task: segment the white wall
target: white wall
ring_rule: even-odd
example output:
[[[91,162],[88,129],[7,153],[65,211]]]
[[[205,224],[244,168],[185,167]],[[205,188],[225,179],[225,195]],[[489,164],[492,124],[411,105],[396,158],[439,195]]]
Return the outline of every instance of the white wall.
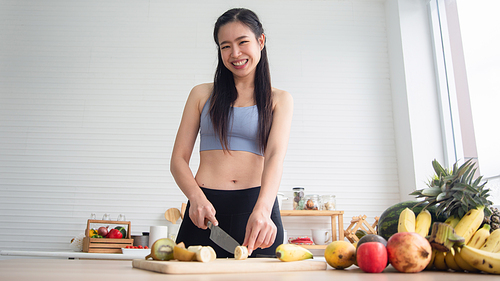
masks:
[[[230,3],[225,1],[98,1],[70,2],[25,0],[0,3],[0,122],[0,250],[68,250],[71,237],[83,232],[89,213],[110,213],[113,219],[123,212],[132,223],[132,235],[148,230],[149,225],[167,225],[162,213],[170,207],[179,207],[186,199],[176,186],[169,172],[169,158],[185,100],[192,85],[212,80],[217,55],[211,34],[215,19],[229,7],[244,6],[257,12],[265,26],[274,86],[288,91],[294,96],[295,108],[291,137],[280,190],[288,194],[293,186],[304,186],[308,193],[337,195],[338,209],[345,211],[345,229],[353,216],[367,214],[369,222],[426,180],[432,157],[440,157],[440,145],[425,138],[439,129],[433,99],[431,73],[418,77],[420,67],[427,69],[431,61],[425,43],[400,34],[399,45],[397,25],[403,33],[418,31],[418,36],[425,37],[427,28],[423,1],[398,0],[376,1],[365,0],[297,1],[235,1]],[[310,235],[310,228],[328,226],[328,218],[307,219],[283,218],[289,235]],[[198,158],[196,146],[191,168],[196,172]],[[418,8],[417,14],[410,13],[408,2]]]

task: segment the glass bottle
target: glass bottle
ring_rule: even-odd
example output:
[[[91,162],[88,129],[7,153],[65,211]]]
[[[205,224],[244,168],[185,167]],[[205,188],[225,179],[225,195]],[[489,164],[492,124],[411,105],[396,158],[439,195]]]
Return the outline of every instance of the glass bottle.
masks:
[[[336,210],[336,196],[334,195],[323,195],[321,198],[321,210]]]
[[[319,210],[320,206],[320,200],[319,195],[315,194],[310,194],[312,195],[307,195],[305,198],[304,210]]]
[[[296,210],[303,210],[304,206],[304,188],[302,187],[295,187],[291,190],[293,190],[293,199],[294,197],[293,204],[293,209]]]

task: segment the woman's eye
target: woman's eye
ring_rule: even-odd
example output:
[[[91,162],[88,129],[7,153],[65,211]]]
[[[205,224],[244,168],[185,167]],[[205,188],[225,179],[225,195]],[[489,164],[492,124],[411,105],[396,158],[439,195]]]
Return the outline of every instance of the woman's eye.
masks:
[[[229,48],[229,46],[221,46],[221,49],[225,49]]]
[[[240,44],[244,44],[250,42],[248,41],[241,41]]]

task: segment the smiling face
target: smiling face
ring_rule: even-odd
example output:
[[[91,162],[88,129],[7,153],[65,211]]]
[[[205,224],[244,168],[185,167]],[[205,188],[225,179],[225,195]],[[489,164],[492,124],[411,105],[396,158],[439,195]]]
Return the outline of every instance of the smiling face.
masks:
[[[220,29],[218,35],[219,46],[222,60],[226,68],[232,72],[235,78],[254,77],[256,67],[260,60],[261,56],[261,51],[264,46],[265,38],[264,33],[257,37],[248,26],[238,21],[225,24]]]

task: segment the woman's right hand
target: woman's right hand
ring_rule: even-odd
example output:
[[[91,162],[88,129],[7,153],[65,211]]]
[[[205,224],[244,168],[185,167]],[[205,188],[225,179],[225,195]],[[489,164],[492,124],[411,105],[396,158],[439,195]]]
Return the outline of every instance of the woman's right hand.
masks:
[[[216,211],[212,204],[205,198],[204,199],[190,200],[189,216],[192,222],[198,227],[202,229],[207,229],[207,221],[211,221],[213,225],[217,226],[218,222],[215,217]]]

